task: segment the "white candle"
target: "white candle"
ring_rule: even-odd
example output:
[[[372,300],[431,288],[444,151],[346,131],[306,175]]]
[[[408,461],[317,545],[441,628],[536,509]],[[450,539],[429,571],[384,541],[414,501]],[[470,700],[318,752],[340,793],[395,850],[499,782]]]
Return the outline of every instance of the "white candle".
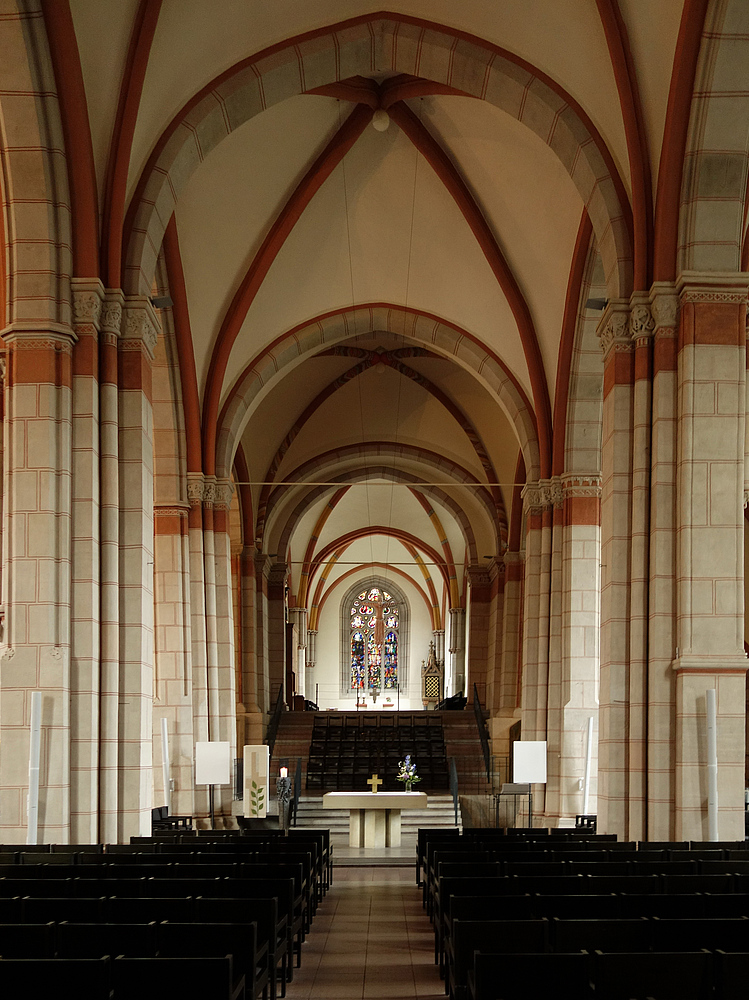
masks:
[[[288,775],[288,768],[286,767],[281,767],[280,770],[280,777],[285,779]]]

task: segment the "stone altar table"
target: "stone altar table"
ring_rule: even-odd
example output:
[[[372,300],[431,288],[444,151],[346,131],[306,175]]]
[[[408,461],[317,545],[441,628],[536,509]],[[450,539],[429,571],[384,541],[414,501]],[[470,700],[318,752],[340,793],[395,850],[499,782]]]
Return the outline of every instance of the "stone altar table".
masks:
[[[427,807],[428,796],[422,792],[328,792],[323,795],[323,809],[348,808],[350,812],[349,845],[353,847],[395,847],[401,845],[401,810],[406,809],[423,809]]]

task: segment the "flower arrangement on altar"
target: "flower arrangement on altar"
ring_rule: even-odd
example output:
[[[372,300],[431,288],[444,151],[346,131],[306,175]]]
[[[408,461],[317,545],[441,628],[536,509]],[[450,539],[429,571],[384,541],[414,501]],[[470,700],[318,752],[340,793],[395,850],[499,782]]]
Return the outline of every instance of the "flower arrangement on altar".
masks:
[[[396,778],[399,782],[403,782],[405,787],[405,791],[410,792],[414,784],[419,782],[422,779],[417,775],[415,764],[411,762],[411,755],[406,755],[405,760],[399,763],[399,771]]]

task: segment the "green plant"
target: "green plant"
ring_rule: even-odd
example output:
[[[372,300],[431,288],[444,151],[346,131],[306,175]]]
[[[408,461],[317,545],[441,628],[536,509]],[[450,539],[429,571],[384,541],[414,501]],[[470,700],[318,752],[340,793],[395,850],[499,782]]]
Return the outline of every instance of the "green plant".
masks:
[[[264,787],[258,785],[256,781],[252,779],[250,796],[251,806],[251,816],[259,817],[261,812],[264,808],[264,801],[265,791]]]

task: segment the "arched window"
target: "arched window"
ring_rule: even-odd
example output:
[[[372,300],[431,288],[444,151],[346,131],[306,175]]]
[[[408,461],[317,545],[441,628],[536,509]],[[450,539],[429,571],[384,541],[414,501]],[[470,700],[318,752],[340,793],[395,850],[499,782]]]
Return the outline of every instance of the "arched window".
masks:
[[[384,690],[396,689],[399,677],[399,610],[396,602],[390,593],[378,587],[373,587],[359,592],[351,602],[349,614],[350,622],[350,689]],[[377,641],[379,635],[382,641]]]

